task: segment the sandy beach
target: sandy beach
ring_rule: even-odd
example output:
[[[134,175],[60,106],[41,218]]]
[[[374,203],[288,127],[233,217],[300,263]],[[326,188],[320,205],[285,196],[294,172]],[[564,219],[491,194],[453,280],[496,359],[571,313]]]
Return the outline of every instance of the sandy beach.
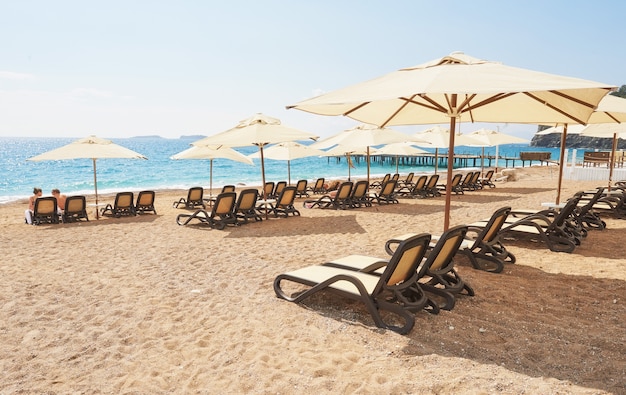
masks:
[[[351,254],[385,257],[384,244],[391,237],[409,232],[442,233],[444,199],[402,199],[400,204],[350,210],[305,209],[297,202],[302,217],[274,218],[220,231],[200,226],[177,226],[175,216],[187,210],[172,208],[172,202],[186,195],[186,190],[156,191],[157,214],[96,220],[92,214],[88,223],[30,226],[23,224],[24,201],[0,206],[0,243],[5,257],[0,265],[0,394],[35,393],[120,393],[124,394],[201,393],[306,394],[313,393],[388,394],[626,394],[626,260],[623,241],[626,237],[626,221],[605,217],[608,230],[592,232],[572,254],[551,252],[544,244],[530,240],[506,240],[507,247],[518,260],[498,275],[475,270],[463,256],[457,259],[458,272],[476,291],[475,297],[460,296],[453,310],[434,315],[419,311],[414,329],[406,336],[377,328],[363,306],[325,292],[300,305],[276,298],[271,284],[279,273]],[[541,209],[540,203],[554,200],[557,181],[554,167],[517,168],[518,180],[498,183],[496,188],[452,196],[451,225],[464,224],[488,218],[494,210],[503,206]],[[601,185],[597,182],[564,182],[562,197]],[[100,200],[113,202],[112,195]]]

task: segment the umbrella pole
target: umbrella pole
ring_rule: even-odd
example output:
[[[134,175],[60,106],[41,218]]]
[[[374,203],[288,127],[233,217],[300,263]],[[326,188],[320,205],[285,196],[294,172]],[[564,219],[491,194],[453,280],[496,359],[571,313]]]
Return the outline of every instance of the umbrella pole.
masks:
[[[618,143],[617,133],[614,133],[613,136],[612,149],[610,161],[609,177],[608,186],[608,191],[611,191],[613,175],[613,171],[615,164],[615,156],[617,148],[617,141]]]
[[[346,158],[348,167],[348,181],[351,181],[351,176],[350,155],[348,154],[346,154]]]
[[[399,169],[398,165],[399,155],[396,155],[396,173],[399,173]]]
[[[444,231],[449,230],[452,186],[452,178],[454,154],[454,144],[457,110],[456,108],[457,104],[457,95],[453,94],[451,97],[451,108],[449,137],[448,160],[446,182],[446,192],[444,214]]]
[[[210,185],[209,198],[213,197],[212,196],[212,177],[213,159],[210,159]]]
[[[291,185],[290,176],[290,160],[287,161],[288,165],[288,181],[289,185]]]
[[[562,182],[564,161],[563,163],[567,133],[567,124],[565,124],[561,138],[560,156],[559,161],[559,173],[558,178],[557,193],[555,201],[557,205],[560,203],[560,198]]]
[[[97,185],[96,166],[96,158],[92,158],[93,163],[94,183],[95,192],[96,216],[97,221],[99,219],[99,215],[98,196]]]
[[[259,147],[261,164],[262,180],[263,200],[267,200],[267,195],[265,189],[265,184],[266,182],[265,177],[264,162],[263,145],[260,144]],[[267,201],[264,205],[265,211],[265,218],[266,220],[270,217],[268,216]]]
[[[493,173],[497,173],[498,172],[498,168],[499,152],[499,145],[496,145],[495,160],[495,172]]]
[[[481,178],[485,177],[484,176],[484,156],[485,158],[484,150],[484,146],[482,147],[481,158]]]
[[[370,183],[370,148],[368,145],[366,150],[367,168],[367,180],[368,186]]]

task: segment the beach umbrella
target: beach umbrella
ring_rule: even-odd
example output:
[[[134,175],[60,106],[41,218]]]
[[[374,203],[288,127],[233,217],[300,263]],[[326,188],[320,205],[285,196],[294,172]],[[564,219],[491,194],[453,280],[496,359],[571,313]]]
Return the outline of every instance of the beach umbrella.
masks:
[[[469,133],[464,136],[477,142],[469,145],[480,147],[482,148],[481,157],[481,177],[484,170],[484,148],[496,146],[496,164],[498,159],[497,146],[505,144],[529,143],[529,140],[506,134],[495,130],[485,129],[483,128]]]
[[[613,146],[611,158],[611,168],[609,174],[609,181],[608,188],[611,188],[613,169],[614,164],[613,160],[618,139],[619,127],[615,127],[616,132],[607,131],[611,128],[601,126],[595,127],[591,127],[593,125],[610,124],[616,125],[626,122],[626,99],[611,95],[607,95],[602,98],[597,107],[592,113],[586,123],[590,126],[586,133],[595,133],[595,137],[613,137]],[[559,133],[561,137],[559,167],[559,173],[557,189],[557,195],[555,201],[558,205],[560,201],[560,194],[562,185],[563,171],[564,165],[562,158],[564,158],[567,134],[580,134],[587,128],[582,125],[570,125],[567,123],[563,123],[536,133],[539,135],[554,133]]]
[[[449,228],[450,204],[454,151],[454,142],[457,122],[527,123],[540,124],[573,123],[584,124],[603,97],[616,86],[507,66],[502,63],[478,59],[456,51],[447,56],[419,65],[402,69],[371,80],[333,91],[286,107],[322,115],[342,115],[381,127],[400,125],[449,123],[450,137],[444,218],[444,230]]]
[[[338,157],[345,156],[347,161],[348,169],[348,181],[352,180],[351,179],[351,168],[355,167],[350,156],[355,155],[361,155],[365,156],[368,152],[373,153],[377,150],[372,150],[360,147],[350,147],[343,145],[337,145],[332,148],[328,150],[323,152],[321,156],[332,157]],[[368,184],[369,186],[369,179]]]
[[[96,214],[96,219],[100,218],[97,210],[98,204],[97,173],[96,159],[116,158],[147,159],[145,156],[122,146],[113,143],[112,141],[92,136],[76,140],[66,145],[41,154],[27,159],[31,161],[61,160],[76,159],[91,159],[93,164],[93,173],[95,194]]]
[[[212,185],[213,163],[213,159],[223,158],[253,165],[252,160],[246,156],[230,148],[222,146],[223,147],[203,146],[193,146],[172,156],[171,159],[175,160],[188,159],[206,160],[207,158],[210,162],[210,190],[209,194],[212,195]]]
[[[428,151],[423,150],[412,145],[412,143],[406,142],[401,142],[399,143],[393,143],[385,145],[377,149],[375,153],[370,155],[391,155],[395,156],[396,169],[396,173],[398,173],[398,162],[399,156],[418,156],[422,154],[428,153]]]
[[[314,156],[319,156],[324,154],[324,152],[296,142],[291,141],[289,142],[279,143],[271,146],[264,150],[264,157],[269,159],[278,160],[287,160],[288,170],[288,183],[291,184],[290,177],[290,162],[291,160]],[[260,158],[260,151],[247,156],[250,158]]]
[[[416,139],[424,141],[428,144],[424,145],[418,142],[415,145],[435,148],[435,175],[438,171],[438,166],[439,148],[450,148],[450,136],[449,129],[437,125],[412,135]],[[454,145],[457,146],[469,145],[475,142],[461,134],[458,134],[454,140]]]
[[[418,141],[417,139],[406,134],[387,128],[383,128],[369,124],[361,124],[349,129],[345,130],[312,144],[311,147],[321,149],[329,148],[335,145],[341,145],[366,152],[365,153],[367,164],[367,180],[369,186],[370,172],[369,159],[371,147],[385,144],[412,141]]]

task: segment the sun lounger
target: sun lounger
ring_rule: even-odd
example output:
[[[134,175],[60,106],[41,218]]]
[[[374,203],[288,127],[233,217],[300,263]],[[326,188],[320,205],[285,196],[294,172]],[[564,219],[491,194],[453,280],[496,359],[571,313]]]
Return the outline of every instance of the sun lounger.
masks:
[[[181,198],[177,201],[173,203],[173,207],[177,208],[181,205],[188,209],[193,209],[199,207],[206,208],[203,198],[203,193],[204,191],[202,187],[193,187],[188,190],[187,198]]]
[[[294,216],[300,216],[300,212],[294,207],[294,203],[296,195],[296,187],[289,186],[284,188],[278,197],[271,211],[273,212],[275,217],[277,217],[280,215],[287,217],[291,214]]]
[[[479,178],[479,182],[483,185],[483,187],[487,186],[490,188],[495,188],[496,186],[492,181],[493,176],[494,174],[494,170],[490,168],[484,176]]]
[[[308,192],[312,193],[313,194],[322,194],[326,193],[326,189],[324,185],[325,183],[325,179],[323,178],[318,178],[313,186],[314,187],[307,187]]]
[[[81,220],[82,218],[89,222],[88,215],[86,209],[86,200],[85,196],[70,196],[66,198],[65,206],[62,217],[63,222],[67,223]]]
[[[135,210],[137,214],[144,214],[152,212],[156,215],[157,214],[156,210],[154,206],[155,196],[155,191],[141,191],[138,195],[136,204],[135,205]]]
[[[134,192],[120,192],[116,194],[115,200],[113,205],[107,204],[101,211],[101,215],[111,215],[116,217],[127,216],[135,216],[136,214],[134,203]]]
[[[382,180],[373,182],[368,186],[371,188],[381,188],[383,184],[390,180],[391,179],[391,175],[392,174],[389,173],[385,174]]]
[[[368,184],[366,180],[362,180],[355,183],[350,197],[350,207],[352,208],[371,207],[372,205],[371,199],[368,195]]]
[[[413,311],[418,310],[417,306],[425,301],[421,300],[414,302],[405,295],[413,295],[412,288],[417,292],[421,292],[417,284],[418,268],[421,264],[431,236],[427,234],[422,234],[401,242],[381,274],[372,274],[346,269],[322,265],[311,266],[278,275],[274,281],[274,291],[278,297],[293,302],[298,303],[321,291],[331,291],[341,296],[359,301],[363,303],[372,317],[377,327],[388,329],[404,334],[410,332],[415,322]],[[404,321],[403,325],[385,322],[380,311],[386,311],[394,314]],[[301,285],[292,291],[284,288],[285,287]]]
[[[179,214],[176,219],[177,225],[188,225],[192,220],[196,220],[203,224],[209,225],[211,228],[224,229],[228,224],[237,225],[237,218],[234,211],[236,200],[236,192],[226,192],[218,195],[210,213],[201,208],[197,210],[192,214]]]
[[[384,183],[379,193],[373,193],[370,197],[372,201],[375,200],[379,204],[395,204],[400,203],[396,197],[395,193],[397,181],[392,179]]]
[[[426,184],[429,176],[423,175],[419,177],[413,185],[400,187],[396,191],[396,195],[399,197],[422,198],[427,197],[428,192],[426,188]]]
[[[464,194],[464,192],[461,184],[463,176],[458,173],[453,175],[453,177],[451,181],[451,191],[455,193],[456,194]],[[441,193],[446,191],[447,184],[438,184],[437,186],[437,190]]]
[[[351,181],[341,183],[341,184],[336,192],[332,195],[330,194],[324,195],[318,199],[308,199],[303,202],[303,207],[308,208],[315,208],[317,207],[322,208],[345,209],[350,208],[351,203],[350,199],[353,186]]]
[[[59,223],[59,216],[57,206],[57,199],[54,197],[40,197],[35,200],[34,208],[32,216],[32,222],[34,225],[47,224],[55,224]]]
[[[250,218],[256,221],[262,221],[262,217],[258,213],[256,209],[256,205],[258,197],[258,191],[255,189],[245,189],[240,192],[234,210],[238,223],[248,223]]]
[[[307,183],[308,183],[306,179],[302,179],[297,182],[296,187],[296,197],[302,198],[307,197],[309,197],[308,189],[307,187]]]

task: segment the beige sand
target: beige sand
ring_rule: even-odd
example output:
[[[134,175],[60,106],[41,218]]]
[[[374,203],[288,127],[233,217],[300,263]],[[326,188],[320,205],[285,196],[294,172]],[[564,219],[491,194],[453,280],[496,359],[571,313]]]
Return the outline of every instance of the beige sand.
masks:
[[[460,297],[454,310],[436,315],[418,313],[416,326],[407,337],[376,328],[361,305],[321,294],[301,306],[275,298],[271,281],[281,272],[353,253],[385,257],[384,242],[393,235],[421,231],[441,233],[444,199],[404,200],[398,205],[345,211],[301,209],[302,218],[274,219],[222,231],[195,226],[177,227],[174,218],[183,210],[170,207],[186,191],[158,191],[157,198],[158,214],[51,226],[28,226],[21,223],[25,203],[0,206],[0,242],[3,257],[0,269],[0,393],[299,393],[579,394],[626,393],[626,262],[622,240],[626,239],[626,220],[607,219],[609,230],[592,232],[572,254],[550,252],[544,245],[530,241],[513,241],[508,244],[519,260],[500,274],[478,272],[460,258],[458,272],[476,289],[475,297]],[[499,183],[497,188],[452,197],[452,225],[487,218],[493,210],[507,204],[519,208],[540,208],[539,203],[555,199],[556,172],[552,167],[520,169],[518,182]],[[576,183],[567,181],[562,195],[596,186],[598,182]]]

